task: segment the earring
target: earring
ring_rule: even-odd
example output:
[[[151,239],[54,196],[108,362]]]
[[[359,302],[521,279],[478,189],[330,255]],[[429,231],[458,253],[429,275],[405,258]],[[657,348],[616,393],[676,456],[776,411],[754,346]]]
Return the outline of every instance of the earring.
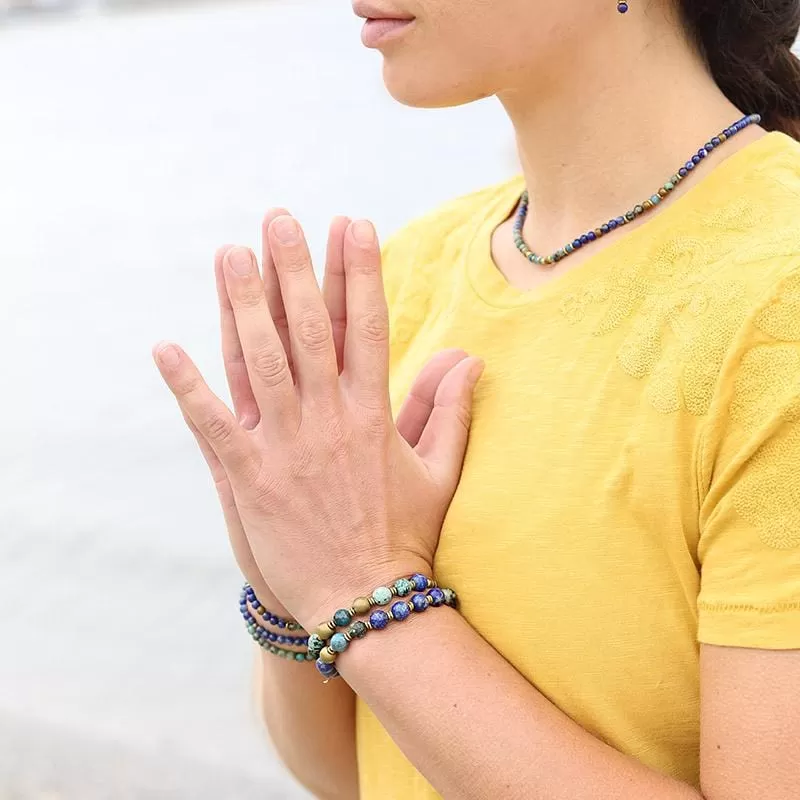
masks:
[[[629,8],[628,3],[623,0],[618,0],[617,7],[619,13],[624,14],[628,12]]]

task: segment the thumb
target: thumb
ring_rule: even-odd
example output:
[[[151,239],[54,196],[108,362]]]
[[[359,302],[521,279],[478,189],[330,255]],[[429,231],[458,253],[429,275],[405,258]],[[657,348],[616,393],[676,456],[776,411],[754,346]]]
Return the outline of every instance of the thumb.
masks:
[[[435,394],[433,409],[415,450],[425,463],[435,480],[450,491],[454,492],[459,480],[472,418],[473,392],[486,364],[480,358],[470,357],[461,361],[448,372],[442,380]]]

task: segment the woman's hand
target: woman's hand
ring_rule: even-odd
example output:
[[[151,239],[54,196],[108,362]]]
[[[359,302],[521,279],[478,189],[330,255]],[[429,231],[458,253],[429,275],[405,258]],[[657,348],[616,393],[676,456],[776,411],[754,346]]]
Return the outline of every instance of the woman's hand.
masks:
[[[287,609],[306,625],[315,625],[346,600],[409,571],[429,571],[444,516],[458,481],[468,432],[472,391],[483,364],[456,351],[445,353],[425,369],[407,406],[405,438],[393,421],[388,396],[388,317],[380,274],[380,255],[373,227],[364,221],[342,228],[344,275],[336,279],[336,223],[330,249],[324,300],[317,285],[302,232],[295,221],[284,214],[269,222],[263,281],[253,254],[242,248],[228,248],[221,257],[221,275],[230,305],[225,338],[229,381],[232,363],[245,363],[231,385],[239,421],[209,389],[187,355],[171,344],[157,347],[156,356],[160,369],[211,464],[221,496],[227,491],[226,518],[242,568],[252,579],[256,570]],[[235,326],[240,355],[233,344],[231,325]]]

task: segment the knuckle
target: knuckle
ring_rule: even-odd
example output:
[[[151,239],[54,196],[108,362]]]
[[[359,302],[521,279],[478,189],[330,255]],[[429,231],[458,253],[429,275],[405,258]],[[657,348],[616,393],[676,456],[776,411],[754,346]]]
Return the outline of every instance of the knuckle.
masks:
[[[252,357],[252,364],[255,375],[261,383],[270,386],[275,385],[283,381],[288,373],[288,363],[284,354],[274,349],[268,348],[263,348],[256,351]]]
[[[262,285],[259,283],[251,283],[241,288],[236,294],[235,301],[239,307],[246,308],[254,308],[260,306],[264,301],[264,294]]]
[[[302,318],[297,327],[296,334],[299,342],[302,347],[308,350],[315,351],[321,351],[327,346],[331,336],[329,320],[316,313],[308,313]]]
[[[281,495],[283,487],[283,481],[277,473],[261,470],[251,477],[250,481],[250,485],[252,493],[257,500],[262,502],[266,499],[276,497]]]
[[[363,339],[375,343],[382,344],[389,340],[389,327],[386,318],[381,314],[377,312],[369,312],[360,316],[355,326]]]
[[[352,273],[359,276],[374,276],[378,271],[378,266],[376,262],[368,257],[372,254],[368,251],[361,251],[358,257],[353,260],[350,268]]]
[[[182,375],[177,378],[174,383],[174,391],[177,396],[185,398],[194,393],[202,386],[203,382],[199,375],[190,372]]]
[[[457,402],[451,409],[452,414],[457,423],[467,431],[470,429],[472,422],[472,418],[471,409],[464,405]]]
[[[234,433],[234,427],[232,421],[216,413],[211,413],[205,419],[203,425],[203,431],[208,440],[216,444],[225,444],[231,441]]]
[[[309,259],[306,252],[300,245],[284,250],[280,262],[283,269],[289,273],[302,273],[310,268]]]

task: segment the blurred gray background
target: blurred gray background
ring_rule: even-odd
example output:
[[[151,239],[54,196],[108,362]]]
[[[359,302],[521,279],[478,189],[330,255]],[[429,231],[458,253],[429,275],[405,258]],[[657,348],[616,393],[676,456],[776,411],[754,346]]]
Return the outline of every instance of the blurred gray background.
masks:
[[[237,612],[239,581],[205,465],[151,361],[150,346],[161,337],[177,339],[194,356],[216,390],[227,397],[220,360],[212,266],[214,248],[227,241],[257,246],[260,217],[269,205],[285,204],[302,220],[320,256],[330,216],[339,213],[371,217],[384,235],[440,201],[506,176],[514,170],[511,133],[494,102],[451,111],[413,111],[394,104],[382,90],[379,56],[364,50],[347,0],[190,3],[0,0],[0,573],[0,800],[123,800],[305,797],[279,767],[250,706],[251,645]]]

